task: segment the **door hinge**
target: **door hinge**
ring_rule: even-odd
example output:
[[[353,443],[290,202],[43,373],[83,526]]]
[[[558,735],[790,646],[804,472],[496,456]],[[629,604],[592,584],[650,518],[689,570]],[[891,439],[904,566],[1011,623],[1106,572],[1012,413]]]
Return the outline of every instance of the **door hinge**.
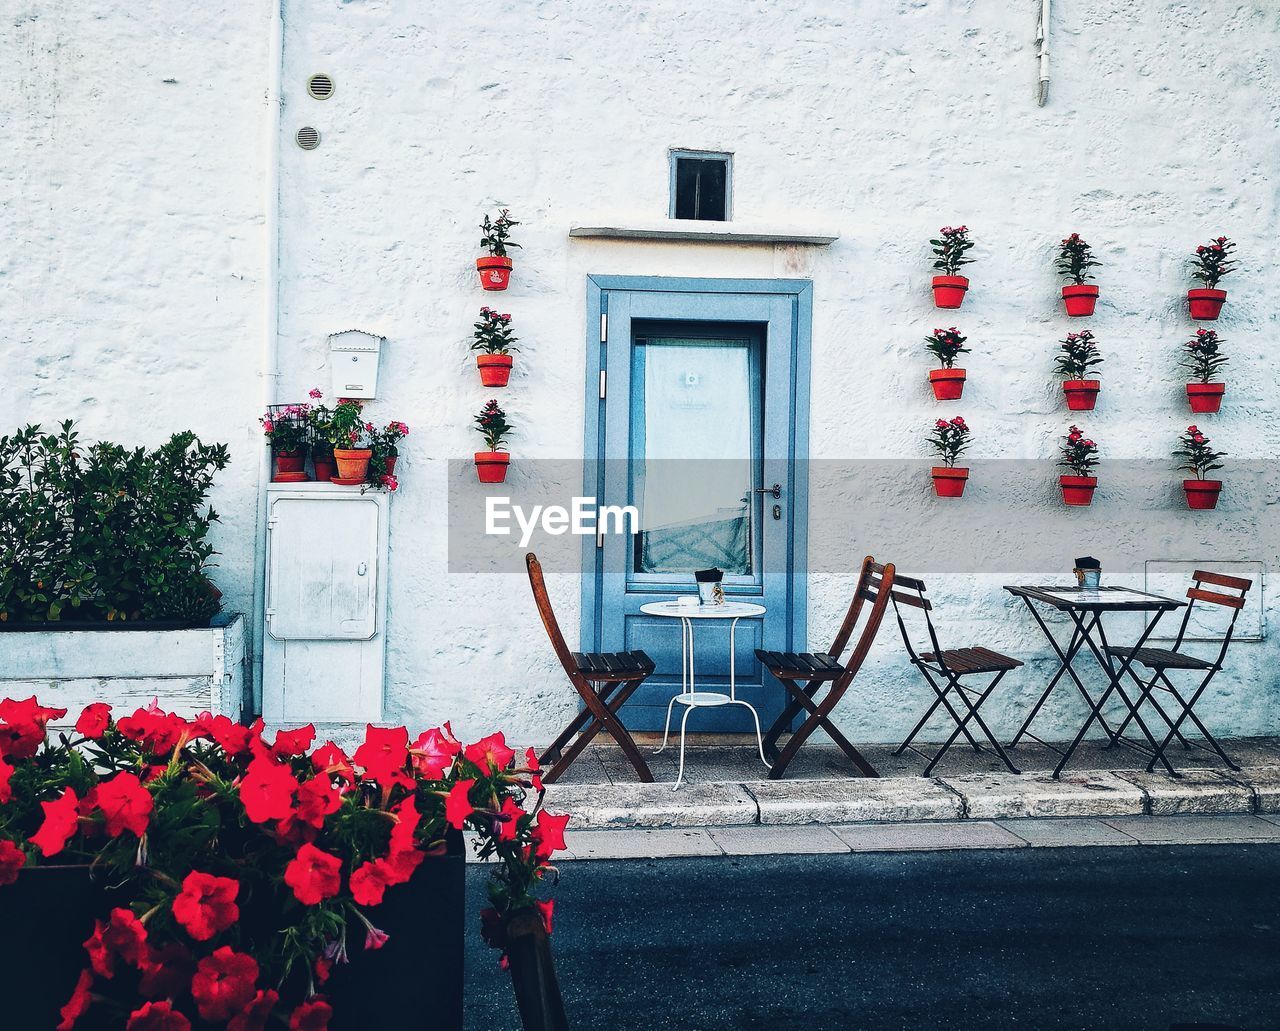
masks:
[[[600,399],[605,399],[607,392],[607,371],[602,369],[600,372],[599,387],[599,395]]]
[[[607,331],[608,325],[607,321],[608,317],[606,312],[602,312],[600,318],[600,341],[603,345],[607,343]]]

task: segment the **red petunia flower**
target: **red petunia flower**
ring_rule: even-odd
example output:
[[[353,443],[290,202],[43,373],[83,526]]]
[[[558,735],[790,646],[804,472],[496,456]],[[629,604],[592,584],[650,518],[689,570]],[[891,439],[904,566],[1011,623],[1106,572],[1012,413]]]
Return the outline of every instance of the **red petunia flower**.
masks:
[[[187,1017],[174,1009],[168,1000],[148,1002],[138,1009],[132,1012],[126,1026],[126,1031],[190,1031],[191,1025]]]
[[[116,959],[120,958],[127,966],[142,967],[150,957],[146,929],[131,910],[120,906],[111,911],[108,921],[95,920],[94,932],[83,944],[94,972],[100,976],[109,979],[114,976]]]
[[[173,899],[172,910],[175,919],[196,941],[206,941],[235,924],[241,914],[236,901],[239,888],[239,881],[193,870],[183,879],[181,892]]]
[[[354,786],[356,775],[350,759],[342,749],[330,740],[323,746],[312,753],[311,760],[314,768],[317,772],[337,775],[350,786]]]
[[[249,763],[246,774],[240,785],[240,797],[249,820],[255,823],[264,823],[270,820],[284,820],[293,815],[293,797],[299,785],[289,769],[266,758],[258,757]]]
[[[117,721],[117,730],[128,739],[139,742],[154,755],[164,755],[172,752],[189,734],[186,721],[177,715],[165,712],[153,701],[148,707],[137,709],[133,715],[124,717]]]
[[[228,946],[224,946],[200,960],[191,983],[191,991],[202,1019],[212,1022],[225,1021],[245,1009],[257,997],[255,984],[259,971],[258,964],[250,955],[236,952]]]
[[[389,877],[392,872],[390,864],[384,860],[367,861],[352,873],[349,884],[352,895],[357,904],[367,906],[377,906],[383,902],[386,889],[389,885]]]
[[[466,820],[474,811],[474,807],[470,802],[468,796],[469,791],[478,782],[474,779],[466,779],[456,782],[446,799],[445,813],[447,822],[454,828],[461,829],[464,825]]]
[[[385,787],[397,779],[397,774],[403,776],[403,771],[408,758],[408,733],[406,727],[388,728],[378,728],[367,724],[366,738],[354,754],[354,762],[364,768],[366,776]]]
[[[540,793],[543,789],[543,781],[541,775],[542,769],[536,751],[532,746],[526,749],[526,768],[531,773],[532,788]]]
[[[306,754],[315,740],[315,728],[313,724],[309,724],[304,727],[288,730],[279,731],[272,746],[272,752],[278,756],[294,756]]]
[[[60,1010],[62,1021],[56,1026],[56,1031],[72,1031],[76,1023],[89,1009],[91,1002],[91,989],[93,982],[93,973],[86,968],[80,974],[72,995],[70,999]]]
[[[569,815],[553,815],[544,810],[539,810],[533,835],[536,843],[536,853],[539,859],[549,859],[555,851],[565,851],[566,845],[564,834],[565,828],[570,819]]]
[[[499,841],[512,841],[518,836],[518,820],[525,815],[525,811],[508,796],[503,799],[499,814],[499,819],[496,824],[496,833]]]
[[[447,722],[442,728],[434,728],[423,733],[414,744],[411,755],[414,766],[419,775],[431,780],[440,780],[450,767],[462,748],[461,744],[453,737],[450,726]]]
[[[90,801],[105,815],[107,832],[114,839],[127,830],[140,837],[146,832],[154,804],[154,798],[135,774],[125,771],[96,786],[90,794]]]
[[[318,830],[323,828],[325,818],[338,810],[341,803],[341,797],[327,775],[314,777],[306,782],[298,789],[296,810],[294,815],[297,820]]]
[[[338,894],[341,888],[341,859],[323,851],[308,842],[300,848],[296,856],[286,867],[284,881],[292,888],[295,895],[304,905],[315,905]]]
[[[382,948],[391,937],[385,932],[369,923],[367,928],[366,937],[363,948],[367,951],[375,951]]]
[[[515,751],[506,745],[504,734],[499,732],[482,739],[464,750],[464,757],[486,772],[491,774],[500,772],[505,769],[515,757]]]
[[[211,739],[230,756],[238,756],[249,749],[253,731],[223,714],[215,715],[206,712],[199,715],[193,725],[193,735]]]
[[[65,716],[67,710],[40,706],[34,696],[26,700],[0,699],[0,754],[9,758],[21,759],[33,757],[46,738],[46,725],[52,720]]]
[[[9,839],[0,840],[0,886],[16,883],[20,871],[26,862],[26,854]]]
[[[75,725],[76,732],[91,740],[97,740],[102,737],[109,725],[111,706],[105,703],[95,702],[86,706]]]
[[[421,819],[414,796],[409,796],[393,808],[392,812],[396,819],[390,834],[390,852],[393,854],[409,850],[416,849],[416,835]]]
[[[274,990],[260,990],[245,1011],[233,1017],[227,1025],[227,1031],[263,1031],[272,1011],[279,1000],[279,994]]]
[[[0,758],[0,804],[7,804],[12,798],[12,790],[10,782],[12,775],[14,771],[14,767],[6,762],[2,755]]]
[[[319,996],[315,996],[299,1005],[292,1013],[288,1027],[290,1031],[327,1031],[333,1011],[331,1006]]]
[[[78,809],[80,801],[73,789],[67,788],[59,799],[51,802],[45,801],[40,803],[45,815],[44,821],[38,831],[30,837],[30,842],[38,848],[46,858],[60,853],[77,829],[79,816]]]

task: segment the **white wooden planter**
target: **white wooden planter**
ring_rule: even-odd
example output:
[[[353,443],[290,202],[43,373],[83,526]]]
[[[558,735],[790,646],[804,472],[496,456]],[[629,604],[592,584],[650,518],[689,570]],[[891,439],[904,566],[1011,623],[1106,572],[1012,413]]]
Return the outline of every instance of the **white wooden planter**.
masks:
[[[189,717],[206,710],[239,718],[249,669],[246,661],[245,620],[239,613],[219,615],[210,628],[178,630],[103,630],[0,632],[0,697],[26,698],[35,695],[43,705],[67,708],[66,723],[74,723],[84,705],[94,701],[109,702],[117,719],[157,699],[162,708]]]

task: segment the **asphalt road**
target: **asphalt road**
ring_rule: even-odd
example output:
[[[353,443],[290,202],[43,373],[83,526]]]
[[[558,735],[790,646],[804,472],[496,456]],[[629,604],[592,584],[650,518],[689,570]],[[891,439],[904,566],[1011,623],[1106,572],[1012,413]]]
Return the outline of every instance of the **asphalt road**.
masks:
[[[980,1029],[990,1028],[1139,1029],[1224,1025],[1258,1031],[1280,1028],[1280,846],[1239,846],[1054,849],[566,862],[556,896],[555,955],[567,1008],[574,1031],[640,1029]],[[510,983],[474,933],[468,935],[467,1002],[469,1031],[519,1031]],[[482,904],[485,871],[468,868],[472,913]]]

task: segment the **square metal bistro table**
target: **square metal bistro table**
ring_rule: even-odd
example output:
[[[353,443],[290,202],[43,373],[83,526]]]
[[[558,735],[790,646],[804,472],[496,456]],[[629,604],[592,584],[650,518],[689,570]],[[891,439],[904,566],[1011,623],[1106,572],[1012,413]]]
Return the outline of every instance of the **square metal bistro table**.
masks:
[[[1139,727],[1155,755],[1159,751],[1156,741],[1144,722],[1136,704],[1125,692],[1121,682],[1126,675],[1139,682],[1131,667],[1136,653],[1146,642],[1165,613],[1185,606],[1185,602],[1122,587],[1101,587],[1094,589],[1064,586],[1008,586],[1004,590],[1022,599],[1059,659],[1060,666],[1008,747],[1015,748],[1022,737],[1029,737],[1062,756],[1052,775],[1058,777],[1096,718],[1109,740],[1108,747],[1121,742],[1144,751],[1143,747],[1123,737],[1123,730],[1131,720]],[[1029,727],[1064,675],[1070,677],[1088,706],[1089,714],[1075,738],[1064,752],[1028,731]],[[1108,612],[1145,612],[1151,616],[1137,643],[1120,655],[1112,654],[1103,623],[1103,615]],[[1107,687],[1095,702],[1073,667],[1073,660],[1086,644],[1108,679]],[[1037,608],[1038,603],[1068,614],[1074,626],[1070,643],[1064,652]],[[1111,730],[1101,712],[1114,692],[1129,712],[1117,730]],[[1171,775],[1175,772],[1166,758],[1160,756]]]

